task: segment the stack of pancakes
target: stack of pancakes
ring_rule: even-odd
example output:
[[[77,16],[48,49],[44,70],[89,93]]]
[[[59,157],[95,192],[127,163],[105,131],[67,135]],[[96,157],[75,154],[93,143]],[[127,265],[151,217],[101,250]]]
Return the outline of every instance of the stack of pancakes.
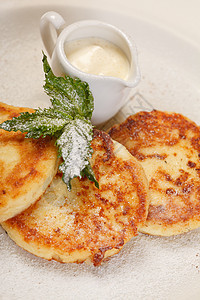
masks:
[[[63,262],[91,262],[97,266],[108,257],[117,253],[129,240],[140,232],[157,235],[170,235],[182,233],[198,227],[200,222],[200,129],[196,124],[179,114],[156,111],[142,112],[128,118],[125,122],[110,129],[109,134],[95,129],[92,143],[93,153],[90,162],[100,187],[96,188],[94,184],[86,178],[73,178],[72,183],[72,190],[69,192],[58,170],[57,150],[55,146],[55,140],[48,138],[41,138],[37,140],[27,139],[19,132],[7,132],[0,129],[0,221],[2,226],[16,243],[31,253],[49,260],[53,259]],[[0,103],[0,122],[18,115],[23,111],[33,111],[26,108],[19,108]]]

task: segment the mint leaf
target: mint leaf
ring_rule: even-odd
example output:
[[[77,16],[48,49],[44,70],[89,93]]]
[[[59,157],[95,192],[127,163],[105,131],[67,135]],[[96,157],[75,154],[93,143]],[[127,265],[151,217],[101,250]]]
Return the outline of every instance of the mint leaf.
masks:
[[[90,181],[94,182],[96,187],[99,188],[99,184],[96,179],[95,176],[95,175],[91,166],[90,163],[81,171],[81,176],[84,177],[86,176]]]
[[[89,85],[85,82],[84,82],[77,78],[72,78],[68,76],[62,77],[56,77],[53,73],[48,63],[46,56],[44,54],[43,59],[43,66],[45,74],[45,82],[44,89],[47,94],[51,97],[51,101],[54,108],[65,111],[66,113],[70,115],[74,118],[78,115],[86,118],[87,119],[91,119],[94,108],[94,102],[92,94],[89,89]]]
[[[21,131],[22,133],[26,133],[26,138],[34,138],[45,137],[48,135],[54,136],[57,132],[61,131],[71,118],[71,117],[58,111],[48,108],[50,109],[38,109],[33,113],[26,112],[22,113],[17,117],[15,117],[0,124],[0,128],[9,131]]]
[[[63,173],[63,181],[66,183],[69,190],[71,189],[71,180],[75,177],[85,177],[94,182],[96,187],[99,187],[89,161],[93,151],[90,145],[93,135],[93,127],[90,121],[94,107],[94,100],[87,83],[83,82],[79,78],[61,77],[56,77],[53,73],[48,63],[46,55],[43,55],[43,66],[45,74],[45,83],[44,88],[46,92],[51,98],[52,107],[43,109],[36,109],[34,113],[25,112],[16,117],[11,120],[8,120],[0,124],[0,128],[9,131],[20,131],[26,134],[26,138],[33,138],[46,137],[47,135],[56,137],[56,144],[58,148],[59,155],[63,158],[63,163],[58,167]]]
[[[93,133],[93,127],[90,122],[85,119],[76,118],[76,119],[70,121],[64,128],[63,132],[59,138],[57,139],[56,144],[59,148],[59,152],[63,159],[63,163],[58,167],[63,174],[63,180],[67,185],[69,190],[71,188],[70,182],[72,178],[77,177],[82,177],[81,171],[86,167],[89,163],[88,159],[92,156],[92,148],[90,147],[90,143],[92,139]]]

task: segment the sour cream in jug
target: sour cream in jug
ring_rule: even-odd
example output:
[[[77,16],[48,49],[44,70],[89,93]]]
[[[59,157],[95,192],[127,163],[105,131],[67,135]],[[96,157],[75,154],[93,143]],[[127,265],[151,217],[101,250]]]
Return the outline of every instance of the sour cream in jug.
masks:
[[[67,58],[72,65],[78,69],[86,73],[97,75],[110,76],[120,78],[125,80],[128,78],[130,65],[128,59],[123,51],[119,47],[108,41],[101,38],[89,37],[91,38],[86,38],[72,41],[65,43],[65,53]]]

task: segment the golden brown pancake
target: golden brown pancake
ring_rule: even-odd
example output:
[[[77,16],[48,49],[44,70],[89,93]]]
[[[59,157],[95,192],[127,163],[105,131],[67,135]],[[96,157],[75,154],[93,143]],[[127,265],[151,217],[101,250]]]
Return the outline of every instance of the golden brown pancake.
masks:
[[[72,189],[70,193],[61,178],[61,173],[57,175],[39,201],[34,204],[24,212],[13,218],[3,223],[2,225],[9,235],[18,245],[37,256],[45,258],[49,260],[53,259],[63,262],[74,262],[79,263],[84,261],[91,262],[96,266],[100,264],[105,258],[119,252],[123,245],[133,237],[137,235],[138,229],[144,224],[147,214],[149,200],[147,179],[141,166],[135,158],[121,145],[116,142],[113,142],[108,134],[95,130],[92,145],[94,151],[91,160],[91,165],[101,188],[96,188],[94,184],[86,178],[74,178],[72,181]]]
[[[150,203],[148,215],[146,223],[140,230],[142,232],[155,235],[164,235],[168,236],[185,232],[200,226],[200,128],[193,122],[180,114],[156,111],[150,112],[140,112],[130,117],[120,125],[116,125],[110,129],[109,133],[113,139],[125,145],[132,155],[138,159],[142,165],[149,181],[150,197]]]
[[[24,133],[16,132],[8,132],[0,129],[0,222],[4,221],[12,217],[26,209],[40,197],[51,181],[57,170],[57,151],[53,140],[47,138],[35,140],[31,139],[25,139]],[[33,112],[33,109],[22,108],[11,106],[0,102],[0,123],[8,119],[18,116],[21,112],[26,111]]]

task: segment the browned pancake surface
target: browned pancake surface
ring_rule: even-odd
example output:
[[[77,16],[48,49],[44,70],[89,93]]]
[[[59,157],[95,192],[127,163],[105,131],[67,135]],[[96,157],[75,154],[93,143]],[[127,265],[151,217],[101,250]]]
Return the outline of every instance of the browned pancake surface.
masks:
[[[200,129],[195,123],[180,114],[156,111],[150,112],[141,112],[129,117],[126,121],[119,125],[114,126],[109,132],[112,138],[123,144],[141,163],[149,181],[150,194],[151,200],[147,220],[141,231],[149,234],[168,235],[181,233],[200,226]]]
[[[56,176],[49,187],[39,201],[26,210],[26,211],[2,224],[10,236],[20,246],[34,254],[47,259],[54,259],[64,262],[76,262],[91,261],[94,265],[98,265],[107,257],[119,252],[123,245],[133,237],[137,235],[138,230],[144,223],[146,219],[149,201],[147,179],[141,166],[135,158],[121,145],[112,141],[108,134],[95,130],[92,145],[94,151],[91,161],[93,169],[101,189],[96,188],[92,182],[85,178],[81,180],[77,178],[72,180],[72,189],[69,193],[66,186],[63,182],[60,173]]]
[[[57,151],[53,140],[47,138],[35,140],[25,138],[24,134],[17,132],[8,132],[1,129],[0,132],[0,222],[12,217],[21,212],[38,199],[51,181],[57,169]],[[26,111],[33,112],[32,109],[23,108],[10,106],[0,102],[0,123],[8,119],[18,116],[21,112]]]

